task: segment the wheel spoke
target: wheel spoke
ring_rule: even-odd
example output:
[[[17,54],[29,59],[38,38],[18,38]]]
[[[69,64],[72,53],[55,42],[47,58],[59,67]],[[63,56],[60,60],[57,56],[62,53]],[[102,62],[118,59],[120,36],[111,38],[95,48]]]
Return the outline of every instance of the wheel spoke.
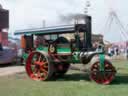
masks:
[[[38,58],[38,61],[41,61],[41,53]]]
[[[105,81],[107,81],[108,80],[108,76],[106,70],[103,75]]]
[[[41,67],[41,71],[45,73],[48,73],[46,69],[42,68]]]
[[[40,64],[40,66],[43,66],[48,63],[47,61],[43,62],[45,61],[41,61]]]
[[[40,70],[38,70],[37,75],[38,78],[41,78],[41,74]]]
[[[46,65],[44,65],[43,68],[48,69],[48,66]]]
[[[35,56],[37,62],[39,59],[40,54],[38,52]]]
[[[33,73],[37,73],[39,69],[35,67],[33,71]]]

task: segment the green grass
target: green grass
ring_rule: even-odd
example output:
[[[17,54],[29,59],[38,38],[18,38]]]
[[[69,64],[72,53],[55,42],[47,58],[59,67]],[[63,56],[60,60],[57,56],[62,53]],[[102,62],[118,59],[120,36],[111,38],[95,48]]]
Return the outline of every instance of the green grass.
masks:
[[[115,61],[113,62],[116,67],[117,71],[118,70],[116,78],[111,84],[112,85],[99,85],[89,80],[88,74],[83,73],[76,71],[69,71],[64,78],[59,79],[55,81],[39,82],[31,80],[28,77],[25,73],[17,74],[16,75],[0,77],[0,96],[128,96],[128,61]]]

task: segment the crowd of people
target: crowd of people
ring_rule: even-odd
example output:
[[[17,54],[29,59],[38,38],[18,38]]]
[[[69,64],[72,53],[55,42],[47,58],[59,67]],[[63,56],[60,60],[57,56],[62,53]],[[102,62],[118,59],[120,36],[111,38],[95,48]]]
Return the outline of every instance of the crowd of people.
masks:
[[[108,49],[108,53],[111,57],[112,56],[125,55],[128,60],[128,46],[125,48],[113,47],[109,47]]]

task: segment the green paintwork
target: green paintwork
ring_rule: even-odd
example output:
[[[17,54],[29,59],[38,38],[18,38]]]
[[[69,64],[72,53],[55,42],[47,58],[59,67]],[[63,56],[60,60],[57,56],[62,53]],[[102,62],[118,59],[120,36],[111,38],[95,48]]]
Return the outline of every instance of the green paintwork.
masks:
[[[57,53],[71,53],[71,52],[70,48],[64,48],[60,47],[58,48],[57,49]]]
[[[104,67],[105,55],[103,54],[99,54],[100,66],[100,71],[104,71]]]
[[[25,52],[22,56],[22,57],[24,60],[25,62],[28,56],[27,52],[26,54]]]
[[[48,52],[48,47],[46,47],[41,45],[35,49],[38,51],[43,51]]]
[[[60,54],[67,53],[71,53],[71,49],[70,48],[66,48],[58,47],[57,49],[57,53]],[[67,62],[74,63],[80,63],[79,57],[78,54],[74,54],[76,55],[73,55],[70,61]],[[37,47],[36,50],[37,51],[41,51],[48,52],[48,47],[46,47],[42,45],[41,45]],[[29,54],[28,53],[24,53],[22,56],[25,61],[26,61],[27,58]]]
[[[78,54],[76,54],[72,56],[71,64],[72,63],[80,63],[80,60]]]
[[[42,45],[40,45],[35,49],[38,50],[43,50],[44,49]]]
[[[71,53],[71,49],[70,48],[66,48],[58,47],[57,49],[57,53]],[[79,57],[78,54],[76,54],[72,56],[71,61],[68,62],[72,63],[80,63]]]

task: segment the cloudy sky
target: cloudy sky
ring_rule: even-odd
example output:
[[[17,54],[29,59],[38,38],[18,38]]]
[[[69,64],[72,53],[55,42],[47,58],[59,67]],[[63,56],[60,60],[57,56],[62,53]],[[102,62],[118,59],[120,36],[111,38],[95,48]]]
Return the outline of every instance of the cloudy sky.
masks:
[[[60,21],[60,15],[64,15],[74,13],[82,13],[84,12],[84,8],[87,0],[0,0],[0,4],[2,4],[3,8],[11,10],[10,11],[10,27],[9,32],[12,33],[16,30],[19,29],[33,28],[42,27],[43,25],[43,20],[47,21],[46,22],[46,26],[50,26],[64,24],[61,19]],[[127,30],[128,20],[128,5],[127,7],[128,1],[126,0],[90,0],[91,7],[89,9],[89,13],[92,17],[92,29],[93,33],[104,33],[105,35],[105,39],[109,41],[118,41],[125,40],[127,39],[127,35],[125,32],[122,36],[120,33],[122,33],[119,31],[123,31],[125,30],[120,30],[120,27],[115,23],[114,22],[117,22],[113,20],[113,21],[111,28],[107,28],[106,24],[107,20],[108,17],[111,10],[114,10],[118,16],[118,17],[121,21],[125,29]]]

